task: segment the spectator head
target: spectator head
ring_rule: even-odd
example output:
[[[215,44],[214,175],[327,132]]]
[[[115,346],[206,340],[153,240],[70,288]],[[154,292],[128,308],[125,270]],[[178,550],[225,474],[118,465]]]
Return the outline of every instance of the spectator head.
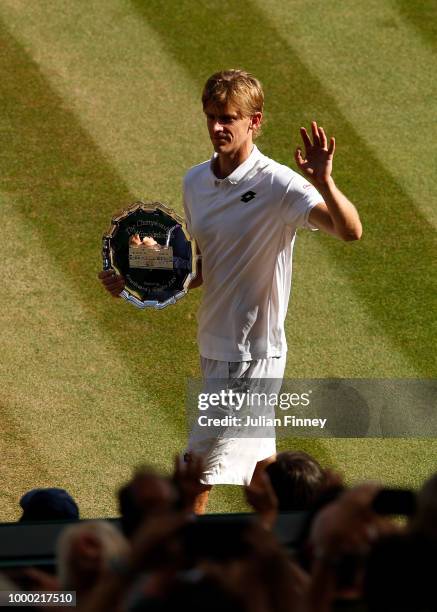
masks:
[[[116,557],[127,557],[129,550],[129,543],[117,528],[109,522],[101,520],[102,521],[88,521],[66,527],[61,533],[57,543],[57,560],[58,576],[61,589],[83,592],[93,587],[101,572],[105,570],[110,559]]]
[[[318,499],[325,485],[325,472],[316,460],[305,452],[288,452],[279,453],[275,462],[268,465],[266,470],[278,500],[278,511],[305,511],[310,509]]]
[[[124,486],[120,490],[118,494],[119,506],[122,528],[125,535],[130,538],[147,516],[168,512],[174,508],[177,500],[177,495],[175,487],[169,479],[160,476],[149,468],[141,467],[135,473],[132,479]]]
[[[23,511],[21,516],[18,522],[35,521],[68,520],[79,520],[79,510],[75,501],[66,490],[59,488],[37,488],[31,490],[24,494],[20,500],[20,505]]]

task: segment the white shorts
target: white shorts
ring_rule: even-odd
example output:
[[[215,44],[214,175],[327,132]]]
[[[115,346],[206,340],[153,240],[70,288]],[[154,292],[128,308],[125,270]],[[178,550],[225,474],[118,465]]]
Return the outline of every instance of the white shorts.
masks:
[[[216,431],[199,427],[196,421],[190,433],[188,444],[184,455],[191,451],[203,457],[205,466],[201,482],[205,484],[232,484],[241,485],[250,483],[256,466],[257,462],[276,454],[276,441],[274,429],[269,432],[269,437],[256,437],[256,430],[248,436],[247,432],[242,436],[237,429],[229,427]],[[257,379],[270,379],[262,383],[263,392],[279,394],[285,369],[286,355],[252,361],[234,362],[219,361],[201,357],[201,366],[203,377],[203,393],[218,392],[224,380],[236,380],[247,381],[253,379],[254,385]],[[218,406],[213,414],[208,410],[210,416],[224,416],[233,410],[228,406]],[[267,416],[274,416],[274,409],[265,405],[262,412]],[[250,387],[250,383],[244,383],[246,389]],[[260,430],[266,432],[265,427]]]

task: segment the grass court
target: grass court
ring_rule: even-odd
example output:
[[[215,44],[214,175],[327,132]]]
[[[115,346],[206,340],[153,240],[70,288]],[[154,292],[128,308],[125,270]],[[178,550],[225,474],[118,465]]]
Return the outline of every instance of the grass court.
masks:
[[[114,211],[138,199],[160,199],[182,213],[181,182],[187,168],[210,157],[211,149],[199,98],[205,78],[219,69],[241,67],[254,73],[264,85],[266,100],[264,133],[257,143],[263,153],[294,168],[293,153],[300,140],[299,127],[316,119],[337,142],[333,177],[358,208],[365,228],[361,242],[348,244],[318,233],[300,232],[294,254],[293,292],[287,319],[288,356],[286,377],[435,378],[435,262],[436,244],[435,171],[437,159],[436,88],[436,5],[430,0],[377,0],[342,2],[263,0],[222,1],[95,0],[91,2],[3,0],[0,9],[0,201],[2,225],[2,278],[0,402],[2,475],[0,521],[17,520],[19,497],[35,486],[63,486],[77,499],[83,517],[113,516],[117,513],[114,492],[138,463],[150,463],[163,471],[171,469],[174,454],[184,447],[186,436],[184,407],[186,378],[199,375],[195,317],[202,291],[196,290],[175,307],[159,312],[138,310],[105,294],[96,278],[101,266],[101,237]],[[320,461],[344,472],[349,483],[366,478],[382,479],[386,484],[417,487],[436,469],[436,439],[280,440],[280,448],[298,447],[314,454]],[[239,487],[215,487],[208,508],[211,513],[246,509]]]

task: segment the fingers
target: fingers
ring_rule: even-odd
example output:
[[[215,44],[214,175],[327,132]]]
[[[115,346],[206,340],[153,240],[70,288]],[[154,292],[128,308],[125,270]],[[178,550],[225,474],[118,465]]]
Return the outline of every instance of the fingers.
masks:
[[[195,480],[199,480],[204,470],[204,462],[203,457],[194,453],[190,453],[189,460],[184,462],[184,459],[177,455],[175,458],[175,464],[174,477],[178,479],[185,477]]]
[[[269,475],[265,471],[261,473],[261,478],[264,488],[270,499],[277,501],[276,494],[273,488]]]
[[[320,140],[320,144],[323,149],[327,149],[327,138],[323,128],[321,127],[318,128]]]
[[[295,160],[297,164],[300,168],[304,165],[305,161],[302,156],[302,152],[300,148],[298,147],[295,152]]]
[[[187,464],[186,469],[187,473],[195,480],[200,480],[204,470],[204,462],[202,457],[193,453],[192,453],[191,457],[191,461]]]
[[[125,286],[125,281],[122,275],[117,275],[113,270],[107,270],[99,273],[98,277],[101,281],[105,289],[115,297],[118,297],[123,290]]]
[[[100,279],[106,279],[104,278],[110,277],[114,275],[114,271],[112,270],[106,270],[99,272],[98,277]]]
[[[300,129],[301,136],[305,146],[307,153],[312,147],[316,146],[320,147],[325,150],[328,149],[329,154],[333,155],[335,148],[335,139],[331,137],[330,141],[329,150],[328,147],[328,143],[326,134],[323,127],[319,127],[316,121],[311,121],[311,130],[313,139],[313,143],[312,143],[307,131],[306,128],[302,127]]]
[[[312,144],[309,136],[306,129],[307,128],[301,127],[300,130],[301,135],[305,148],[307,152],[311,149],[313,145]]]
[[[316,121],[312,121],[311,126],[312,134],[313,136],[314,146],[316,145],[320,146],[321,143],[320,138],[318,126]]]
[[[246,485],[245,487],[244,485],[244,495],[245,499],[249,506],[250,506],[256,510],[257,506],[258,497],[253,488],[248,488],[250,487]]]
[[[123,277],[113,274],[112,276],[106,277],[102,279],[102,283],[107,290],[112,289],[116,287],[120,286],[124,287],[124,281]]]

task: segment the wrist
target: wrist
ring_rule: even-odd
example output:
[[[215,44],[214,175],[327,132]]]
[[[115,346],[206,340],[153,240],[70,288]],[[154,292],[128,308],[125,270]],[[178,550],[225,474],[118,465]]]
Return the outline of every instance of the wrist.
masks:
[[[329,176],[327,179],[317,183],[315,186],[317,188],[321,195],[332,194],[334,191],[336,187],[334,180],[332,176]]]

